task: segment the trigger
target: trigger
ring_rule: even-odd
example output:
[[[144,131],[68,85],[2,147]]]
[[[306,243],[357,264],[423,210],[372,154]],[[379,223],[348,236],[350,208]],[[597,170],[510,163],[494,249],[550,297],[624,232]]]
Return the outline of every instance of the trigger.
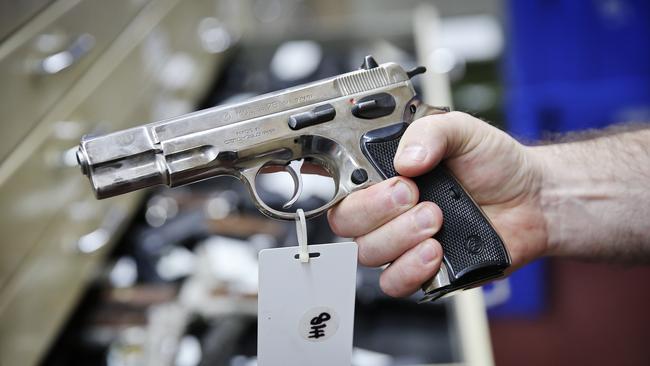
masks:
[[[283,205],[283,209],[289,208],[295,203],[296,203],[302,193],[303,187],[302,177],[300,171],[302,166],[305,160],[303,159],[291,161],[286,167],[286,170],[292,178],[294,183],[294,192],[292,198]]]

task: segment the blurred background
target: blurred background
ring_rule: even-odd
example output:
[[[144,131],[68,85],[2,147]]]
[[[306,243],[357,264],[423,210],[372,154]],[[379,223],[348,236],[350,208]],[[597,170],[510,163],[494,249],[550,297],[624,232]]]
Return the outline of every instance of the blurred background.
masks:
[[[264,248],[296,244],[295,224],[272,221],[259,214],[241,183],[231,178],[218,178],[175,189],[157,188],[97,202],[77,165],[74,151],[82,135],[109,132],[253,96],[357,69],[365,56],[372,53],[379,62],[395,61],[407,67],[423,64],[430,70],[415,85],[428,101],[471,113],[528,142],[548,138],[556,133],[600,127],[627,121],[650,122],[650,2],[643,0],[431,0],[113,0],[0,0],[0,319],[0,365],[255,365],[256,335],[257,252]],[[417,305],[417,297],[391,300],[378,289],[378,269],[358,268],[353,365],[515,365],[650,364],[646,333],[650,323],[650,269],[545,258],[494,284],[433,304]],[[285,203],[288,193],[281,173],[266,176],[259,182],[267,202]],[[306,181],[305,204],[320,206],[329,198],[331,180],[311,177]],[[342,241],[331,233],[323,217],[308,222],[310,243]]]

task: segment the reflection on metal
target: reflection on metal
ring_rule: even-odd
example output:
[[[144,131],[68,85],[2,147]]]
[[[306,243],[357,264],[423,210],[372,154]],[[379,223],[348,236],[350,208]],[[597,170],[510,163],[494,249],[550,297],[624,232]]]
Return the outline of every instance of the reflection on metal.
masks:
[[[79,239],[77,243],[77,247],[80,252],[88,254],[96,251],[108,243],[110,236],[108,231],[102,228],[99,228],[83,236]]]
[[[89,233],[82,236],[77,242],[76,246],[80,253],[91,254],[97,252],[106,245],[119,229],[123,221],[127,217],[127,213],[122,206],[113,206],[106,215],[99,228]]]
[[[284,209],[290,208],[293,204],[297,202],[302,193],[303,189],[303,182],[301,172],[301,168],[304,162],[304,158],[299,160],[293,160],[290,164],[286,166],[286,170],[290,175],[293,181],[294,186],[294,190],[293,195],[290,200],[286,202],[283,206]]]
[[[434,292],[436,289],[443,288],[451,284],[450,283],[447,268],[444,262],[442,262],[438,271],[436,275],[422,286],[422,290],[426,293]],[[425,296],[420,302],[424,302],[428,301],[428,298]]]
[[[50,75],[57,74],[69,68],[78,62],[94,48],[95,44],[95,38],[91,35],[86,33],[79,36],[64,50],[48,56],[37,62],[34,71],[35,73],[43,75]]]

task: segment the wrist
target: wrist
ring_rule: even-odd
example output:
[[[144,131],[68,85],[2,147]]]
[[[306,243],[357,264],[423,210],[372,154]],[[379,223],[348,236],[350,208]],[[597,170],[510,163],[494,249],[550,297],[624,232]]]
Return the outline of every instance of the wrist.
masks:
[[[566,202],[571,200],[566,190],[561,189],[563,179],[560,175],[568,170],[562,158],[561,148],[556,145],[543,145],[539,146],[530,147],[530,151],[533,156],[536,163],[537,175],[539,180],[537,198],[546,233],[545,244],[546,250],[544,254],[548,256],[559,255],[562,251],[563,232],[564,228],[563,220],[570,219],[563,216],[563,206]]]
[[[540,164],[541,180],[539,194],[539,203],[545,223],[547,235],[547,255],[594,259],[624,258],[622,251],[633,241],[629,235],[636,232],[638,217],[631,210],[646,194],[631,194],[634,187],[638,185],[628,174],[629,171],[619,169],[620,163],[611,153],[612,149],[622,148],[606,140],[587,140],[575,142],[541,146],[532,148]]]

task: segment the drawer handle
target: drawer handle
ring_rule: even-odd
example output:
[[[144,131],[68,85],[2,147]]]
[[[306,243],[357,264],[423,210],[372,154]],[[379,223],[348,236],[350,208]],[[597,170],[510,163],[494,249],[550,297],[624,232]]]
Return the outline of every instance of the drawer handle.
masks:
[[[110,238],[110,234],[103,228],[99,228],[89,233],[84,235],[78,240],[77,245],[78,250],[83,253],[88,254],[96,252],[108,243]]]
[[[108,211],[101,224],[100,227],[87,234],[86,234],[79,238],[76,247],[79,252],[86,254],[91,254],[96,252],[109,243],[112,237],[116,234],[122,223],[127,216],[126,210],[121,207],[116,207],[114,206]]]
[[[55,53],[44,58],[36,63],[36,73],[40,75],[52,75],[57,74],[69,68],[79,61],[93,49],[95,45],[95,38],[91,35],[87,33],[84,33],[71,42],[65,50]]]

